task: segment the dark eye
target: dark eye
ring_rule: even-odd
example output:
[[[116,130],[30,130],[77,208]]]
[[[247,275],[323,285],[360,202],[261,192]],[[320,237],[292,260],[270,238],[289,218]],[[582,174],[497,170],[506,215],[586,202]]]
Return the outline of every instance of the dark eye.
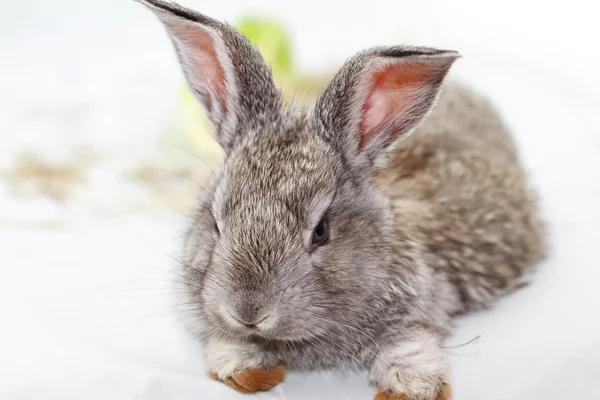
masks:
[[[329,224],[327,219],[323,218],[315,228],[313,232],[311,241],[311,245],[314,249],[314,247],[322,245],[326,243],[329,237]]]

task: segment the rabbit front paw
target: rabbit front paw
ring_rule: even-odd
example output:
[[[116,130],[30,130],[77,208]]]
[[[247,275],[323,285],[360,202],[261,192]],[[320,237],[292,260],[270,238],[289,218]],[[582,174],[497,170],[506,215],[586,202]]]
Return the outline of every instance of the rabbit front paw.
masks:
[[[258,368],[250,368],[239,371],[226,378],[220,378],[215,372],[209,372],[209,377],[224,383],[239,392],[247,394],[251,394],[263,391],[268,391],[283,381],[286,371],[285,367],[281,366],[276,367]]]
[[[208,370],[209,377],[225,384],[240,392],[249,394],[269,390],[284,380],[286,367],[272,359],[269,354],[263,352],[254,345],[248,344],[234,344],[219,342],[214,342],[206,346]]]
[[[413,331],[412,338],[403,335],[388,343],[382,343],[381,350],[377,357],[374,361],[370,373],[370,381],[378,388],[379,392],[374,400],[447,400],[451,398],[452,392],[448,383],[447,364],[442,350],[439,346],[439,338],[425,329]]]

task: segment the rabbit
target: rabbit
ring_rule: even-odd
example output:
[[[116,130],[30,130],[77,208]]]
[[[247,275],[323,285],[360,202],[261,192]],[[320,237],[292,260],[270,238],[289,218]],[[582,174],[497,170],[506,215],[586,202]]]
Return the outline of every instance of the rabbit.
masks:
[[[488,307],[499,297],[520,287],[525,273],[545,256],[544,232],[535,193],[529,184],[510,135],[491,103],[462,84],[446,81],[446,75],[460,55],[454,51],[408,46],[372,47],[347,60],[309,110],[286,103],[258,50],[235,28],[168,1],[139,0],[157,15],[172,41],[189,87],[213,124],[215,138],[225,152],[225,159],[196,206],[183,242],[182,263],[185,290],[192,308],[186,328],[202,342],[209,376],[245,394],[269,390],[282,381],[288,369],[305,371],[327,369],[343,371],[353,368],[365,370],[379,400],[442,400],[452,397],[448,365],[441,342],[451,332],[453,316]]]

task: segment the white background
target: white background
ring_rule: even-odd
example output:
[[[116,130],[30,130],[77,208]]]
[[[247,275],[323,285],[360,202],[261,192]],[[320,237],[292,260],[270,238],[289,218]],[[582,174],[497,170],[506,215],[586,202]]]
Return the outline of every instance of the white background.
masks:
[[[111,0],[2,0],[0,10],[0,399],[242,399],[229,388],[206,379],[200,346],[183,334],[169,305],[169,291],[165,289],[172,260],[162,252],[176,253],[183,216],[156,205],[147,191],[121,178],[123,169],[149,157],[184,157],[156,144],[176,107],[175,90],[182,81],[170,44],[155,18],[135,2]],[[188,1],[182,2],[209,15],[232,21],[249,9],[283,18],[293,33],[299,68],[315,72],[336,65],[354,52],[374,44],[413,43],[457,49],[464,55],[453,72],[455,78],[466,80],[491,97],[514,130],[525,164],[540,192],[552,249],[548,260],[541,264],[531,286],[501,301],[492,311],[459,319],[455,333],[446,344],[457,345],[481,334],[479,344],[449,351],[456,400],[598,399],[597,383],[600,378],[600,255],[600,159],[598,10],[594,2],[436,0],[345,2],[307,1]],[[79,162],[73,153],[84,146],[102,155],[104,160],[86,171],[87,183],[64,204],[40,196],[15,196],[5,176],[22,151],[34,151],[55,163]],[[303,375],[291,373],[284,384],[259,399],[370,399],[374,394],[364,378],[325,373]]]

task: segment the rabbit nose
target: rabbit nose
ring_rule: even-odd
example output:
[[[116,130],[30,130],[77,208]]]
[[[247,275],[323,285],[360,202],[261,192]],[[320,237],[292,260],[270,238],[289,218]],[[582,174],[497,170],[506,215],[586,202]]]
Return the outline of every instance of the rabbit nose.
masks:
[[[238,323],[249,329],[256,329],[259,324],[268,318],[263,307],[256,301],[246,299],[246,300],[238,303],[230,313],[231,317]]]
[[[258,325],[262,322],[268,318],[268,315],[260,318],[260,319],[256,318],[252,318],[252,319],[246,317],[242,317],[238,315],[234,315],[233,313],[230,313],[231,317],[237,322],[241,325],[248,329],[257,329]]]

